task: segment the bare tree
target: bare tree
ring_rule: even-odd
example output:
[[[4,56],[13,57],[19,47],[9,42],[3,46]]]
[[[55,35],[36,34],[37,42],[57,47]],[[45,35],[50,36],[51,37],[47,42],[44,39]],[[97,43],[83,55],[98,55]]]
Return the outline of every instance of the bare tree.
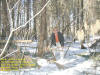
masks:
[[[39,37],[38,50],[38,55],[41,56],[43,55],[44,51],[45,41],[46,43],[47,37],[47,27],[46,14],[46,8],[42,11],[41,16],[40,25],[39,29],[40,29],[39,33]],[[44,4],[45,6],[46,0],[42,0],[41,3],[42,8],[43,6]]]
[[[10,31],[9,26],[8,16],[7,13],[8,15],[7,7],[6,0],[2,0],[2,22],[3,26],[2,31],[2,39],[6,39],[5,38],[7,34],[8,31],[9,32]],[[8,34],[9,34],[10,33],[8,33]]]

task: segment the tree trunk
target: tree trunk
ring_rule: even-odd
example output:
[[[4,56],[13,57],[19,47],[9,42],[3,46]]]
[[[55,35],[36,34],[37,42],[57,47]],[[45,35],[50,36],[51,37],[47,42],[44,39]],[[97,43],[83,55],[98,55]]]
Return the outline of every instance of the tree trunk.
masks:
[[[81,18],[82,24],[83,22],[84,16],[83,9],[84,5],[83,0],[81,0],[81,10],[82,8]]]
[[[1,36],[1,28],[2,30],[1,25],[1,15],[2,11],[1,4],[1,0],[0,2],[0,38]]]
[[[42,57],[43,53],[44,53],[44,49],[47,38],[47,27],[46,14],[46,8],[42,11],[41,16],[41,23],[39,28],[40,28],[39,40],[38,47],[38,56]],[[45,4],[46,2],[46,0],[42,0],[41,4],[42,8]]]
[[[27,22],[29,20],[30,8],[30,0],[27,0],[26,6],[27,8]],[[29,25],[30,23],[27,24],[27,29],[29,29]]]
[[[37,26],[36,28],[37,24],[36,25],[37,21],[36,23],[37,19],[37,17],[35,17],[34,20],[34,26],[33,31],[34,35],[33,33],[34,36],[33,36],[36,41],[37,39],[37,28],[36,30]],[[37,5],[36,0],[33,1],[33,6],[34,10],[33,11],[33,15],[35,15],[37,11],[36,6]]]
[[[8,18],[7,15],[8,17],[7,12],[7,7],[6,0],[2,0],[2,21],[3,25],[2,32],[2,36],[1,34],[2,39],[5,39],[6,35],[6,32],[8,31],[6,31],[8,28],[7,29],[8,25],[7,26],[8,22]]]

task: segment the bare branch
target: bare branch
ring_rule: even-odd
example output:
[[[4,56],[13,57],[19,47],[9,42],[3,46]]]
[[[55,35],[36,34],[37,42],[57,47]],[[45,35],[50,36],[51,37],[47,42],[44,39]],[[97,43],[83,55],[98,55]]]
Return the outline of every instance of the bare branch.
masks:
[[[17,51],[14,51],[1,58],[0,59],[0,60],[12,55],[13,54],[19,51],[20,50],[15,50]]]
[[[11,27],[12,30],[13,26],[13,22],[12,18],[11,11],[9,7],[9,5],[7,1],[7,0],[6,1],[8,12],[8,16]]]
[[[0,55],[1,58],[5,52],[8,45],[11,37],[12,37],[13,31],[11,31],[11,32],[5,45]]]
[[[17,6],[20,1],[21,0],[18,0],[14,6],[9,10],[11,10],[10,13],[11,13],[13,9]]]
[[[28,23],[37,16],[42,12],[51,0],[48,0],[48,1],[43,7],[40,11],[31,18],[23,25],[20,26],[13,30],[15,31],[26,26],[27,24]]]

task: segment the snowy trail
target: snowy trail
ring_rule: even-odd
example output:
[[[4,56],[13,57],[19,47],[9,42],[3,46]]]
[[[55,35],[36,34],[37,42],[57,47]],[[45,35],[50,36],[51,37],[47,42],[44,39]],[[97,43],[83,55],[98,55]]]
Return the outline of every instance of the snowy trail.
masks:
[[[48,63],[46,62],[43,64],[47,64],[39,69],[37,68],[27,69],[23,70],[25,69],[19,71],[15,71],[5,72],[0,72],[0,75],[4,75],[2,74],[9,75],[87,75],[83,72],[88,71],[86,70],[93,68],[91,66],[93,65],[93,61],[89,59],[90,60],[85,59],[84,57],[78,56],[78,54],[86,52],[84,53],[86,53],[90,52],[86,49],[80,49],[80,45],[78,42],[74,43],[73,43],[69,49],[64,59],[62,60],[57,60],[56,62],[60,64],[64,65],[65,68],[63,69],[59,69],[56,64],[52,63]],[[99,71],[98,73],[100,74]],[[66,49],[65,50],[66,52]]]

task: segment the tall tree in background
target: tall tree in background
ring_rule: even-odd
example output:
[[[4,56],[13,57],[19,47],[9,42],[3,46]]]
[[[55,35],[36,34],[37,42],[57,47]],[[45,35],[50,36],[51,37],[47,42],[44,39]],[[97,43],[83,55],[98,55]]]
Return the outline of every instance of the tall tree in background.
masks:
[[[36,20],[37,22],[37,17],[35,17],[34,20],[34,26],[33,31],[34,35],[33,33],[34,36],[33,37],[36,41],[37,39],[37,28],[36,27],[37,25]],[[33,3],[33,7],[34,11],[33,9],[33,14],[34,16],[37,12],[37,7],[36,9],[37,5],[37,4],[36,0],[34,0]]]
[[[2,30],[1,25],[1,16],[2,11],[1,7],[2,9],[1,4],[1,0],[0,2],[0,37],[1,35],[1,28]]]
[[[5,38],[7,34],[6,33],[10,31],[9,27],[8,14],[7,7],[6,0],[2,0],[2,22],[3,26],[2,31],[2,37],[1,35],[2,39],[6,39]]]
[[[26,4],[27,10],[27,22],[29,20],[30,16],[30,6],[31,0],[27,0]],[[27,25],[27,29],[29,29],[29,22]]]

